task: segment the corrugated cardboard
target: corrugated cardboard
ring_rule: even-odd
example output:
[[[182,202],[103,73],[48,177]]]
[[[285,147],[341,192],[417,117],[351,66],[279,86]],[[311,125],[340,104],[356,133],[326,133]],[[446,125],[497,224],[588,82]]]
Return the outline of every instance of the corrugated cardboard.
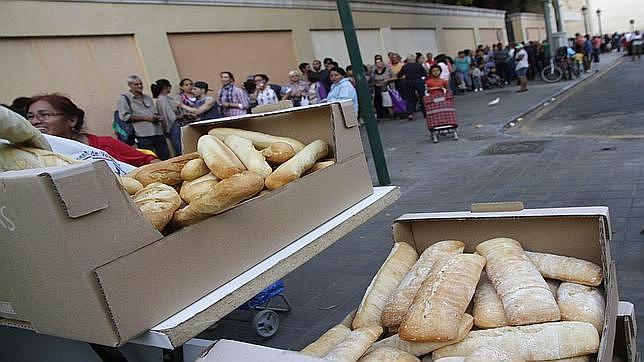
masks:
[[[632,303],[625,301],[619,301],[617,320],[614,351],[614,360],[622,361],[635,362],[639,361],[639,355],[637,351],[637,328],[635,314],[635,309]]]
[[[305,355],[297,352],[277,349],[241,342],[223,339],[218,341],[207,351],[199,358],[194,362],[215,362],[228,361],[245,362],[268,361],[293,362],[309,362],[324,361],[321,359]]]
[[[304,177],[268,194],[249,200],[226,212],[163,237],[139,212],[104,163],[83,164],[49,170],[0,173],[0,211],[15,224],[12,228],[0,227],[0,239],[3,249],[0,260],[7,271],[0,274],[0,317],[29,321],[36,331],[63,337],[109,345],[118,345],[154,326],[372,193],[372,187],[352,107],[350,113],[344,112],[346,104],[334,103],[198,123],[182,129],[185,152],[194,151],[199,136],[215,126],[237,127],[297,138],[306,143],[321,137],[330,144],[336,163],[332,166]]]
[[[395,242],[406,242],[415,247],[419,253],[438,241],[451,239],[463,241],[466,245],[465,252],[474,252],[477,244],[486,240],[497,237],[509,237],[518,240],[526,250],[549,253],[585,259],[603,266],[604,278],[603,286],[606,299],[605,320],[598,358],[599,362],[612,360],[618,301],[617,281],[614,263],[611,258],[610,249],[610,228],[607,207],[556,208],[552,209],[530,209],[510,212],[503,210],[503,205],[493,205],[488,208],[477,207],[478,212],[457,212],[414,214],[406,214],[397,219],[392,227]],[[488,209],[496,211],[485,212]]]

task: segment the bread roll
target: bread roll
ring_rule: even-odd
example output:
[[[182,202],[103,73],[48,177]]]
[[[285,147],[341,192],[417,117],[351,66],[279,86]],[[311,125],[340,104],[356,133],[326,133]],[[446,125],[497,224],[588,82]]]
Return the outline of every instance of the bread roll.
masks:
[[[500,348],[495,346],[482,346],[476,350],[465,358],[464,362],[494,362],[498,361],[515,362],[524,362],[525,360],[515,353]]]
[[[562,282],[557,291],[557,299],[561,314],[562,320],[577,321],[581,321],[590,323],[594,325],[600,335],[602,334],[604,319],[605,301],[601,292],[597,288],[566,282]]]
[[[431,245],[424,251],[416,262],[402,280],[394,292],[390,295],[382,312],[382,325],[388,327],[398,327],[407,313],[422,283],[427,277],[434,263],[441,258],[450,255],[462,253],[465,245],[460,241],[450,240],[446,240]]]
[[[543,253],[526,252],[526,254],[534,264],[539,271],[544,277],[563,281],[592,286],[599,286],[603,280],[601,266],[585,260],[569,257]]]
[[[143,186],[140,182],[133,178],[125,176],[117,176],[117,179],[121,185],[126,191],[129,195],[133,195],[138,191],[143,188]]]
[[[191,181],[185,181],[182,186],[179,193],[182,199],[187,203],[191,203],[193,200],[210,191],[214,185],[216,185],[219,181],[219,179],[211,173],[209,173],[196,179]]]
[[[508,238],[494,238],[481,243],[476,246],[476,251],[487,259],[486,270],[487,275],[503,304],[506,319],[509,325],[521,325],[560,320],[559,310],[553,295],[544,279],[534,265],[526,255],[518,241]]]
[[[457,339],[461,320],[473,296],[482,270],[485,265],[485,258],[481,256],[472,254],[456,254],[438,260],[432,268],[427,279],[422,284],[412,304],[399,329],[399,335],[402,340],[420,342],[432,342],[451,341]]]
[[[139,207],[145,218],[151,222],[157,230],[161,231],[168,223],[172,218],[174,212],[178,209],[181,204],[181,199],[176,191],[173,187],[158,182],[152,183],[141,189],[134,195],[134,201]]]
[[[197,198],[193,199],[191,203],[182,209],[176,211],[173,222],[179,226],[184,226],[193,224],[210,216],[224,211],[228,208],[259,193],[263,187],[263,179],[255,173],[250,171],[243,171],[219,182],[210,188],[210,190]]]
[[[13,145],[0,143],[0,171],[6,171],[30,169],[34,168],[63,166],[78,162],[66,156],[49,151],[36,148],[24,147],[18,147]]]
[[[474,323],[478,328],[495,328],[505,326],[507,325],[503,305],[493,286],[488,279],[486,273],[482,272],[474,297],[473,313]]]
[[[248,170],[256,173],[263,178],[265,178],[272,173],[272,168],[266,161],[262,153],[256,150],[251,142],[247,139],[232,135],[225,139],[224,143],[230,148]]]
[[[385,362],[383,361],[392,362],[420,362],[420,360],[415,356],[406,352],[390,347],[380,347],[368,353],[358,360],[360,362]]]
[[[274,164],[280,164],[286,161],[291,158],[295,155],[295,151],[291,145],[287,143],[283,142],[276,142],[265,148],[261,152],[268,162]]]
[[[303,173],[314,165],[317,160],[326,156],[329,151],[329,147],[327,143],[321,140],[315,140],[304,148],[289,160],[282,164],[270,175],[266,179],[266,187],[271,190],[278,188],[301,177]]]
[[[227,136],[234,135],[250,140],[257,149],[265,149],[275,143],[281,142],[289,144],[293,149],[295,153],[297,153],[304,148],[304,144],[301,142],[291,138],[271,135],[264,133],[245,130],[234,128],[225,128],[215,128],[209,131],[208,134],[216,137],[223,141]]]
[[[217,138],[209,135],[204,135],[199,138],[197,146],[198,152],[208,167],[215,176],[222,180],[230,177],[247,169],[230,148]]]
[[[394,291],[404,276],[410,269],[418,258],[417,251],[407,243],[402,242],[395,243],[387,258],[382,265],[368,287],[357,311],[352,325],[354,329],[371,326],[381,326],[381,315],[387,299],[390,293]]]
[[[321,336],[318,339],[301,350],[301,353],[312,356],[322,358],[333,349],[333,348],[346,339],[351,332],[351,329],[341,324],[338,324],[330,329]]]
[[[323,359],[326,360],[333,361],[354,362],[358,360],[378,337],[382,334],[383,330],[381,326],[372,326],[368,327],[360,328],[349,333],[349,334],[342,342],[338,344],[325,355]]]
[[[210,173],[210,170],[205,163],[202,158],[198,158],[188,161],[183,167],[181,172],[181,176],[184,181],[191,181],[196,179],[209,173]]]
[[[134,178],[141,183],[144,187],[150,184],[158,182],[171,186],[174,186],[182,183],[181,172],[184,164],[168,162],[158,162],[142,166],[128,173],[127,176]]]
[[[395,335],[378,341],[373,344],[370,350],[373,349],[387,346],[388,347],[392,347],[407,352],[416,356],[422,356],[445,346],[456,343],[465,338],[470,331],[473,325],[473,317],[468,314],[464,314],[459,324],[458,337],[452,341],[442,342],[414,342],[404,341],[400,339],[399,335]]]
[[[306,175],[326,168],[335,164],[335,161],[331,160],[327,160],[325,161],[321,161],[317,162],[309,169],[304,173]]]
[[[600,339],[596,329],[591,323],[566,321],[514,327],[503,327],[494,329],[471,331],[463,341],[435,350],[432,357],[436,359],[451,356],[468,356],[482,346],[494,346],[504,350],[516,352],[519,357],[529,361],[561,359],[592,354],[598,351]]]

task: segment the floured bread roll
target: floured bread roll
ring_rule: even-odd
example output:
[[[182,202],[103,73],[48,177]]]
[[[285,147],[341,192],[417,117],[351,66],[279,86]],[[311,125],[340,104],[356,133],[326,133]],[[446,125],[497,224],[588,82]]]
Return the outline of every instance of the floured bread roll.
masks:
[[[340,343],[346,339],[351,332],[351,329],[341,324],[338,324],[327,331],[315,341],[304,348],[299,352],[308,355],[322,358]]]
[[[475,325],[480,328],[495,328],[505,326],[507,325],[503,305],[493,286],[489,281],[485,272],[482,272],[474,297],[473,314]]]
[[[390,293],[397,287],[404,276],[410,269],[417,259],[417,252],[408,244],[403,242],[395,243],[389,255],[370,283],[359,306],[352,324],[354,329],[370,326],[381,326],[381,315],[387,299]]]
[[[524,362],[525,360],[515,353],[510,351],[507,351],[498,347],[492,346],[482,346],[469,355],[463,360],[466,362],[495,362],[499,361],[512,362]]]
[[[577,321],[581,321],[590,323],[594,325],[600,335],[602,334],[604,322],[605,301],[601,292],[597,288],[566,282],[562,282],[557,291],[557,300],[561,312],[562,320]]]
[[[383,330],[381,326],[370,326],[361,328],[351,331],[347,337],[342,342],[338,344],[323,357],[324,360],[349,362],[356,361],[360,358],[377,338],[382,334]]]
[[[357,361],[360,362],[381,362],[385,361],[390,362],[420,362],[420,360],[415,356],[411,354],[392,347],[380,347],[366,354]]]
[[[544,277],[563,281],[592,286],[597,286],[601,284],[603,277],[601,266],[585,260],[569,257],[544,253],[526,252],[526,254],[531,260],[539,271]]]
[[[148,185],[137,192],[134,196],[134,201],[139,207],[144,216],[154,225],[157,230],[161,231],[168,223],[171,220],[174,213],[181,205],[181,199],[179,195],[173,187],[157,182]]]
[[[509,238],[494,238],[481,243],[476,246],[476,251],[487,259],[486,270],[487,275],[503,304],[506,319],[509,325],[521,325],[560,320],[559,309],[553,295],[544,279],[523,250],[519,242]]]

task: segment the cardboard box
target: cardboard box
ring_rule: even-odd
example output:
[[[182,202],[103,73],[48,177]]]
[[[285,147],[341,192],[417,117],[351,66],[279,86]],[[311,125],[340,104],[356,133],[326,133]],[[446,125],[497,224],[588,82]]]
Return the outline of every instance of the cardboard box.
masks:
[[[330,144],[337,164],[306,176],[270,193],[249,200],[226,212],[165,236],[156,231],[120,187],[114,176],[103,162],[81,164],[54,169],[27,170],[0,174],[0,241],[4,250],[0,255],[3,271],[0,275],[0,318],[28,321],[36,331],[57,336],[107,345],[120,345],[184,308],[372,193],[372,186],[353,108],[350,103],[342,102],[197,123],[182,129],[185,152],[194,151],[199,136],[215,126],[237,127],[296,138],[306,143],[321,138]]]
[[[608,361],[612,360],[616,328],[616,321],[618,302],[617,278],[610,252],[610,228],[607,207],[593,207],[538,209],[530,209],[508,212],[503,211],[503,205],[497,204],[487,208],[483,204],[476,208],[482,212],[457,212],[406,214],[397,219],[393,226],[393,234],[395,242],[406,242],[415,247],[419,253],[438,241],[451,239],[460,240],[466,243],[465,252],[474,252],[478,243],[496,237],[509,237],[518,240],[526,250],[557,254],[589,260],[603,267],[604,278],[603,287],[606,299],[605,320],[597,361]]]
[[[637,351],[637,328],[635,314],[635,309],[632,303],[625,301],[619,301],[617,320],[613,361],[621,361],[636,362],[640,360],[639,354]]]
[[[292,362],[309,362],[324,361],[321,359],[305,355],[294,351],[283,350],[241,342],[223,339],[218,341],[205,352],[195,362],[243,361],[269,361]]]

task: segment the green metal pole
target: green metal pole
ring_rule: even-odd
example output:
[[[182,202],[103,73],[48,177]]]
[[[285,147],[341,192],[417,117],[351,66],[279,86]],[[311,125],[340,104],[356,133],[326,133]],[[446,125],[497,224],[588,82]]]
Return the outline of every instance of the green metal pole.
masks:
[[[343,29],[349,55],[357,85],[357,91],[362,117],[366,126],[369,142],[376,170],[379,183],[382,186],[390,184],[390,179],[388,171],[376,120],[374,115],[371,96],[365,76],[364,72],[364,68],[355,30],[351,11],[348,0],[336,0],[339,14]]]

